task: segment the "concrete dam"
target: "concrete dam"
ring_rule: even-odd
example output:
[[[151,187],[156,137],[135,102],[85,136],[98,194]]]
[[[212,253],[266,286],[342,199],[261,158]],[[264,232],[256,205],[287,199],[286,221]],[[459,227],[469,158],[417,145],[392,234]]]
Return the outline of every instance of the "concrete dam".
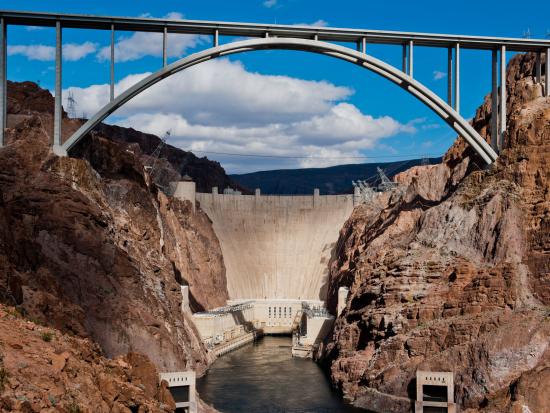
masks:
[[[212,221],[214,230],[219,239],[226,268],[226,275],[229,295],[232,300],[253,299],[259,298],[266,299],[325,300],[328,277],[328,265],[341,229],[353,210],[354,202],[354,195],[337,195],[319,196],[317,192],[311,196],[261,196],[257,190],[256,195],[219,194],[215,193],[196,193],[196,199]]]
[[[195,183],[188,179],[174,184],[172,190],[174,197],[191,201],[194,209],[197,202],[213,223],[213,228],[219,240],[224,260],[229,297],[226,306],[203,312],[193,314],[193,319],[205,344],[218,356],[254,340],[257,334],[293,334],[293,356],[310,357],[314,349],[330,330],[334,317],[326,311],[325,303],[328,280],[328,265],[334,253],[340,230],[350,215],[360,194],[320,196],[318,189],[310,196],[262,196],[257,189],[254,196],[235,193],[219,194],[216,187],[209,193],[195,193]]]

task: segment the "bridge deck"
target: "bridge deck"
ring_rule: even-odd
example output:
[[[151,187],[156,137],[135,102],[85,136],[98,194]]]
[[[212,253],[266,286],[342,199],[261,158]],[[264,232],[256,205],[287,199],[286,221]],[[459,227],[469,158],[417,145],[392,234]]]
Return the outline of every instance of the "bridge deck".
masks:
[[[5,19],[6,24],[16,25],[49,26],[54,27],[59,20],[63,27],[70,28],[95,29],[110,30],[113,24],[117,31],[144,31],[161,33],[166,29],[171,33],[179,33],[213,35],[217,29],[219,35],[245,37],[264,37],[267,32],[271,36],[311,39],[316,35],[319,40],[341,42],[358,42],[364,39],[369,43],[403,45],[412,40],[416,46],[439,47],[451,47],[460,42],[461,48],[486,50],[495,49],[503,45],[510,51],[526,52],[531,51],[543,51],[550,47],[550,40],[457,35],[410,32],[367,30],[361,29],[283,25],[231,22],[123,17],[15,11],[0,11],[0,17]]]

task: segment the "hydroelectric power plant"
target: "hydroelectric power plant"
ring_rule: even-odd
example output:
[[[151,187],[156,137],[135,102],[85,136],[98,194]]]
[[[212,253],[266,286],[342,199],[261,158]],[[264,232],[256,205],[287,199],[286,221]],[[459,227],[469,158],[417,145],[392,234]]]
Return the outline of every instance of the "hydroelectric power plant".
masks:
[[[195,193],[195,183],[189,179],[172,183],[171,190],[176,198],[192,202],[194,209],[197,203],[212,221],[214,230],[219,240],[224,259],[229,296],[228,305],[205,312],[193,314],[193,319],[204,342],[219,356],[254,340],[256,336],[266,334],[293,334],[292,355],[299,357],[311,357],[316,346],[325,338],[332,326],[334,315],[329,314],[325,307],[328,279],[328,266],[334,251],[340,230],[360,198],[359,191],[349,195],[331,195],[321,196],[318,189],[311,196],[263,196],[257,188],[254,195],[244,195],[235,191],[220,193],[216,187],[209,193]]]

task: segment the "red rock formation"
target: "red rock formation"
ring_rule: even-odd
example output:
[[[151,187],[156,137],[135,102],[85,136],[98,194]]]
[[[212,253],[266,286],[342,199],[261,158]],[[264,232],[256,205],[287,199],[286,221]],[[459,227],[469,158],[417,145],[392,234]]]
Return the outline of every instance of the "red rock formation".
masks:
[[[83,158],[58,158],[49,152],[52,126],[51,110],[42,110],[52,103],[51,96],[24,84],[10,84],[10,108],[27,108],[8,115],[7,145],[0,152],[0,299],[16,306],[28,316],[66,332],[94,339],[109,358],[135,351],[146,354],[160,370],[195,368],[200,375],[210,360],[190,319],[181,312],[181,283],[189,283],[192,304],[195,309],[210,308],[225,304],[227,292],[220,248],[207,217],[199,211],[192,215],[189,205],[166,197],[150,184],[139,157],[127,144],[116,143],[97,135],[83,143],[76,153]],[[64,119],[64,135],[78,127],[80,121]],[[32,106],[33,95],[47,102]]]
[[[175,404],[164,383],[159,383],[158,373],[155,367],[147,357],[133,352],[113,359],[107,359],[102,356],[97,345],[89,340],[65,335],[59,331],[38,325],[21,317],[14,308],[0,305],[0,411],[5,412],[50,412],[59,411],[89,413],[105,412],[174,412]]]
[[[441,165],[414,168],[395,178],[406,188],[402,196],[397,193],[386,201],[381,212],[369,205],[358,206],[341,233],[336,257],[331,264],[329,305],[335,308],[338,288],[343,285],[351,287],[346,308],[336,322],[334,333],[322,351],[334,382],[354,405],[378,412],[409,412],[416,391],[414,381],[416,370],[455,371],[455,398],[464,412],[550,412],[550,406],[550,236],[550,99],[542,97],[541,87],[533,82],[533,56],[515,56],[508,68],[508,131],[503,152],[494,166],[485,170],[474,152],[460,140],[450,149]],[[491,103],[488,97],[473,119],[474,127],[488,140],[490,131]]]

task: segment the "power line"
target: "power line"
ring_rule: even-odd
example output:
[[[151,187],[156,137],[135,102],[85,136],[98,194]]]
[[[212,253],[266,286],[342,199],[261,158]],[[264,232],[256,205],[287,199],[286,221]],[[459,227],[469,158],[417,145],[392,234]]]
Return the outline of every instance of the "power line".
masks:
[[[395,158],[400,158],[415,157],[420,158],[428,156],[431,157],[441,157],[442,154],[413,154],[391,155],[354,156],[332,157],[310,156],[294,156],[278,155],[256,154],[231,153],[225,152],[208,151],[189,149],[183,149],[189,152],[220,155],[246,157],[268,158],[289,159],[319,159],[323,160],[354,159],[372,159]]]

